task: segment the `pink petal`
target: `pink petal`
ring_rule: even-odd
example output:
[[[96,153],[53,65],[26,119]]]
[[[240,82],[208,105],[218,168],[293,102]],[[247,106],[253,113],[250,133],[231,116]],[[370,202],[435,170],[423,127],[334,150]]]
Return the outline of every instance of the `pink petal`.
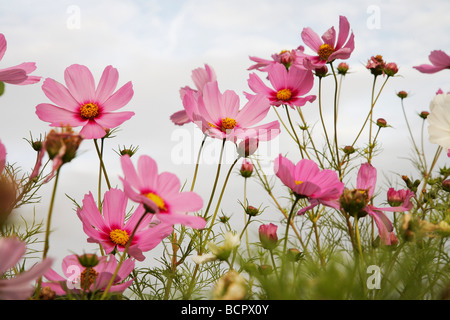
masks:
[[[95,98],[95,82],[91,72],[88,68],[82,65],[74,64],[66,68],[64,75],[65,80],[67,87],[74,98],[81,104],[85,103],[90,102]]]
[[[95,99],[100,105],[105,101],[111,96],[115,89],[117,85],[119,76],[117,69],[111,66],[107,66],[103,72],[95,93]]]
[[[180,182],[178,178],[175,174],[168,172],[163,172],[158,176],[156,184],[158,188],[155,190],[163,199],[169,196],[175,195],[179,193],[181,186]]]
[[[55,104],[73,112],[79,112],[80,105],[74,98],[66,87],[58,82],[50,78],[47,78],[42,85],[42,89],[45,95]]]
[[[267,98],[263,94],[258,94],[250,99],[240,111],[235,119],[240,126],[245,128],[253,125],[263,120],[267,115],[270,110],[270,104]]]
[[[77,211],[78,216],[80,220],[88,225],[104,232],[109,232],[109,229],[104,220],[96,205],[95,201],[91,192],[90,192],[84,196],[83,201],[83,205],[81,209]]]
[[[0,60],[4,58],[3,57],[5,53],[7,48],[7,44],[6,39],[4,35],[0,33]]]
[[[114,111],[119,109],[123,107],[130,101],[134,94],[133,87],[131,82],[128,82],[120,88],[102,104],[106,111]]]
[[[170,120],[176,125],[178,125],[180,126],[188,123],[191,122],[191,121],[188,116],[186,110],[181,110],[176,112],[170,116]]]
[[[203,206],[203,201],[201,197],[197,194],[193,192],[182,192],[171,198],[170,207],[171,207],[171,211],[184,213],[187,212],[195,212],[200,210]]]
[[[322,44],[323,44],[323,42],[317,34],[311,28],[307,27],[305,28],[304,28],[301,34],[301,37],[304,43],[315,52],[317,52]]]
[[[335,49],[339,49],[343,46],[346,41],[347,40],[350,28],[350,25],[346,17],[344,16],[340,16],[339,23],[339,33],[338,38]]]
[[[142,190],[144,186],[143,185],[139,176],[138,175],[129,155],[125,155],[120,158],[122,170],[124,173],[125,178],[131,185],[132,186],[138,190]]]
[[[102,112],[99,116],[95,118],[95,122],[96,122],[104,128],[110,129],[119,126],[123,123],[128,120],[133,116],[136,114],[133,112],[128,112],[124,111],[126,112]]]
[[[440,50],[435,50],[430,53],[429,58],[430,61],[433,65],[448,68],[446,67],[450,67],[450,56],[445,53],[444,51]]]
[[[26,244],[17,237],[4,237],[0,239],[0,274],[4,273],[9,269],[13,267],[22,257],[26,251]]]
[[[11,84],[19,84],[27,79],[28,77],[23,69],[4,69],[0,70],[0,81]]]
[[[64,109],[47,103],[43,103],[36,106],[36,114],[42,121],[49,122],[51,126],[62,126],[69,125],[75,127],[86,125],[88,122],[88,120],[83,120],[78,113],[75,113],[69,110]]]
[[[327,44],[334,48],[335,47],[336,37],[336,32],[334,28],[335,27],[331,27],[321,36],[323,37],[321,37],[325,45],[326,44]]]
[[[163,214],[158,214],[158,218],[163,222],[174,225],[175,224],[180,224],[196,229],[202,229],[206,226],[206,222],[202,217],[183,214],[165,214],[161,213]]]
[[[122,228],[124,224],[127,204],[127,200],[126,196],[123,191],[118,189],[113,188],[104,193],[103,210],[103,215],[106,222],[110,229]]]
[[[198,100],[203,100],[203,104],[199,103],[199,110],[202,115],[207,121],[211,123],[215,123],[219,122],[222,118],[223,111],[221,109],[221,103],[222,95],[219,90],[217,81],[215,82],[211,82],[207,83],[204,87],[203,95],[203,99]]]
[[[93,120],[88,120],[88,123],[84,125],[82,129],[79,134],[85,139],[99,139],[105,136],[106,134],[105,128],[100,125]]]
[[[138,171],[140,178],[143,183],[142,187],[148,189],[147,191],[155,191],[159,187],[157,183],[158,179],[158,167],[156,161],[152,158],[146,155],[141,155],[138,160]],[[139,190],[142,192],[143,190]]]
[[[368,190],[368,193],[370,199],[374,193],[377,179],[377,171],[372,165],[368,163],[363,163],[358,171],[356,187],[357,189]]]

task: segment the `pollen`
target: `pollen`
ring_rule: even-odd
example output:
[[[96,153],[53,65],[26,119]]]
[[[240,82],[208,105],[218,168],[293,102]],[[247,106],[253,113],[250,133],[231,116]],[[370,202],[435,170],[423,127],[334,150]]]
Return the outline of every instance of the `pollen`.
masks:
[[[154,202],[158,207],[160,211],[164,212],[168,211],[167,210],[164,200],[159,196],[154,193],[150,192],[146,194],[145,195],[145,196]]]
[[[303,183],[303,181],[297,180],[295,182],[296,185],[299,185]]]
[[[318,52],[317,52],[321,60],[328,61],[329,56],[336,50],[330,45],[328,44],[322,44],[319,48]]]
[[[88,290],[91,285],[95,282],[95,280],[99,274],[99,273],[92,268],[86,268],[81,272],[80,279],[80,284],[83,289]]]
[[[99,109],[97,105],[98,104],[92,103],[91,102],[83,105],[80,109],[80,113],[82,118],[87,119],[92,119],[99,115]]]
[[[115,229],[111,231],[109,236],[112,242],[116,244],[117,245],[125,246],[127,243],[129,239],[129,237],[128,233],[124,230],[119,229]]]
[[[234,128],[235,127],[237,123],[235,119],[229,118],[223,118],[222,121],[221,128],[222,126],[222,131],[230,130]]]
[[[287,101],[292,97],[292,93],[291,90],[286,88],[287,89],[282,89],[278,91],[276,96],[278,100]]]

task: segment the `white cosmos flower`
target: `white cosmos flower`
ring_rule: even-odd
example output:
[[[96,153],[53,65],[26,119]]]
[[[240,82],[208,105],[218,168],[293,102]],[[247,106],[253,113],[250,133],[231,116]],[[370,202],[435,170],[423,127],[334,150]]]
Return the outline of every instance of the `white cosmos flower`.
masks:
[[[433,99],[430,104],[430,113],[427,118],[428,124],[429,142],[437,144],[448,150],[450,149],[450,94],[441,93],[443,94],[437,94]]]

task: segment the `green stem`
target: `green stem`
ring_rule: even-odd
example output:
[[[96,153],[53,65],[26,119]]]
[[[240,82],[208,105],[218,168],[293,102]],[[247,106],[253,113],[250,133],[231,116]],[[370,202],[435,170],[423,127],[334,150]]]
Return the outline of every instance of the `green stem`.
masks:
[[[361,243],[360,234],[359,235],[358,217],[356,217],[354,218],[355,224],[355,233],[358,249],[359,254],[362,262],[364,261],[363,258]]]
[[[294,202],[292,206],[289,214],[288,219],[286,226],[284,243],[283,252],[284,253],[286,253],[288,236],[289,229],[290,223],[293,217],[294,210],[297,204],[300,199],[300,197],[296,197]]]
[[[337,168],[339,173],[339,177],[341,177],[341,164],[339,158],[338,134],[337,125],[338,104],[338,82],[336,74],[332,63],[330,61],[330,66],[334,77],[335,83],[334,104],[334,142],[335,146],[336,158]]]
[[[319,81],[318,90],[319,90],[318,97],[319,110],[319,114],[324,132],[327,144],[330,151],[330,154],[332,158],[332,161],[337,165],[334,155],[334,153],[330,143],[327,131],[325,122],[323,117],[322,108],[322,98],[321,100],[322,93],[321,95],[322,89],[322,79],[323,78],[319,77]]]
[[[293,125],[289,112],[289,108],[286,104],[285,106],[286,112],[289,124],[290,124],[292,130],[295,137],[295,139],[299,147],[302,158],[304,158],[303,149],[303,147],[300,142],[300,139],[299,139],[294,126]]]
[[[97,139],[94,139],[94,142],[98,157],[99,157],[100,163],[101,168],[103,171],[108,188],[109,189],[111,189],[111,184],[110,184],[108,176],[106,170],[103,160],[102,155],[99,148],[97,141]]]

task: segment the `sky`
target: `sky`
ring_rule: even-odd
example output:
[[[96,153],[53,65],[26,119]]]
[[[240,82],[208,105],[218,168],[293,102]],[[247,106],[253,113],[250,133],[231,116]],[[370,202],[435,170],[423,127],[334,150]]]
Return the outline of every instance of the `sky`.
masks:
[[[119,86],[132,80],[134,92],[133,100],[122,110],[134,111],[136,115],[121,126],[115,138],[107,141],[105,147],[105,162],[113,185],[121,187],[119,177],[122,173],[116,152],[119,147],[134,145],[139,147],[137,155],[149,155],[157,161],[160,170],[176,173],[182,182],[191,182],[197,150],[202,136],[194,126],[176,127],[168,117],[182,108],[178,89],[187,85],[193,87],[191,71],[207,63],[215,69],[221,90],[234,90],[245,104],[243,92],[249,90],[247,83],[252,56],[269,59],[272,54],[303,45],[300,35],[303,27],[310,27],[320,35],[333,25],[338,30],[339,15],[346,16],[355,35],[355,49],[348,61],[351,73],[344,79],[341,95],[339,123],[342,144],[349,144],[355,134],[355,123],[364,118],[369,107],[372,78],[364,66],[371,56],[381,54],[386,61],[398,63],[399,75],[390,79],[377,103],[373,116],[384,118],[392,127],[380,133],[380,142],[384,150],[374,161],[380,176],[416,174],[410,163],[411,146],[397,91],[404,90],[410,94],[405,103],[407,115],[417,140],[420,136],[421,119],[416,114],[427,109],[432,98],[439,88],[450,90],[449,70],[432,75],[421,74],[411,67],[428,62],[428,54],[437,48],[449,52],[450,2],[444,0],[422,1],[324,1],[316,2],[293,0],[272,1],[264,0],[230,0],[100,1],[32,1],[18,0],[13,2],[0,1],[0,31],[6,38],[9,47],[0,63],[0,69],[28,61],[36,62],[37,69],[33,74],[63,82],[64,69],[75,63],[88,66],[97,82],[104,68],[110,64],[119,70]],[[53,230],[49,254],[56,256],[56,269],[65,255],[98,249],[85,241],[85,236],[68,195],[80,202],[86,193],[97,190],[98,159],[92,141],[83,141],[77,158],[63,167],[57,192],[58,196],[52,221]],[[34,155],[25,139],[45,134],[51,128],[35,115],[35,106],[48,101],[41,88],[42,82],[27,86],[6,85],[5,93],[0,99],[1,117],[0,138],[7,148],[9,162],[14,162],[27,172],[34,164]],[[217,144],[211,143],[201,166],[196,191],[207,200],[216,168]],[[229,205],[227,212],[242,220],[236,200],[243,195],[242,180],[234,174],[223,202]],[[298,159],[292,144],[283,134],[271,146],[266,169],[272,175],[270,161],[279,153],[289,153],[295,163]],[[44,186],[42,202],[34,206],[23,209],[23,213],[34,211],[45,220],[51,184]],[[324,79],[324,100],[329,102],[324,117],[330,122],[333,81],[331,77]],[[250,201],[270,205],[266,197],[260,198],[262,188],[255,182],[250,182]],[[317,102],[302,108],[309,122],[318,125]],[[428,143],[425,135],[425,146],[431,158],[437,146]],[[265,213],[267,220],[278,221],[273,211]],[[265,121],[277,120],[276,113],[270,112]],[[317,85],[311,92],[317,94]]]

